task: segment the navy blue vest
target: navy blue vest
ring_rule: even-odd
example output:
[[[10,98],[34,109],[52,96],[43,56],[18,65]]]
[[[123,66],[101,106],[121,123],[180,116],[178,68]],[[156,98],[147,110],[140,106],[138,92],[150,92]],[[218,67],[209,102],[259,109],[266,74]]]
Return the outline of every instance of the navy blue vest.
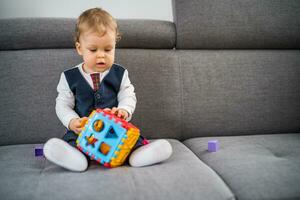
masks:
[[[75,106],[74,111],[81,117],[88,116],[91,112],[93,110],[97,108],[102,108],[100,109],[108,108],[117,107],[118,105],[117,97],[120,87],[125,69],[119,65],[113,64],[108,74],[104,78],[101,83],[98,91],[94,92],[94,91],[82,75],[77,67],[68,70],[64,72],[65,76],[70,88],[73,93],[75,97]]]

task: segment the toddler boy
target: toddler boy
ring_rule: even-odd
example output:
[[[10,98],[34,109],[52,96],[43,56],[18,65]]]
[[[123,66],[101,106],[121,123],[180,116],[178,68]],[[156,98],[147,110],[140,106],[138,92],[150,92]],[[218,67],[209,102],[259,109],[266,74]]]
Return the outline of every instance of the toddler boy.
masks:
[[[136,106],[136,96],[134,91],[134,87],[131,83],[126,69],[119,65],[114,63],[116,43],[120,38],[116,21],[109,13],[99,8],[95,8],[84,11],[80,16],[77,21],[75,33],[75,44],[77,52],[82,58],[84,62],[62,73],[57,87],[58,95],[56,99],[56,112],[59,119],[68,130],[62,139],[54,138],[47,141],[44,146],[44,155],[50,161],[60,166],[73,171],[85,171],[88,166],[88,161],[85,155],[76,148],[76,140],[82,129],[81,124],[93,110],[99,108],[111,111],[112,113],[129,121],[131,118]],[[168,159],[172,153],[172,148],[169,141],[162,139],[149,143],[141,135],[135,148],[129,157],[129,163],[131,166],[138,167],[154,164]]]

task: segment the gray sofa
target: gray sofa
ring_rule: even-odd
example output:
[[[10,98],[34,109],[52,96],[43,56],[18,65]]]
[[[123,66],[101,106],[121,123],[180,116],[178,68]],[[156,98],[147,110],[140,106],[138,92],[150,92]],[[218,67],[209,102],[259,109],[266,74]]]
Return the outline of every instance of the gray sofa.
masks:
[[[38,19],[0,19],[0,115],[0,198],[9,200],[18,199],[105,199],[109,200],[122,199],[185,199],[222,200],[237,199],[241,200],[278,199],[300,199],[300,1],[294,0],[283,1],[275,0],[234,0],[230,1],[204,0],[177,0],[173,2],[174,12],[174,23],[170,22],[150,20],[118,20],[123,37],[118,46],[116,61],[128,68],[131,79],[136,89],[138,104],[132,122],[140,128],[145,136],[151,139],[168,138],[172,145],[174,152],[170,159],[160,164],[141,168],[132,168],[127,165],[109,170],[92,162],[86,172],[74,173],[58,167],[41,157],[35,157],[33,148],[53,137],[61,137],[66,132],[57,118],[54,109],[57,85],[60,73],[80,62],[72,41],[75,19],[48,18]],[[207,152],[207,142],[212,139],[217,139],[220,144],[220,150],[213,153]]]

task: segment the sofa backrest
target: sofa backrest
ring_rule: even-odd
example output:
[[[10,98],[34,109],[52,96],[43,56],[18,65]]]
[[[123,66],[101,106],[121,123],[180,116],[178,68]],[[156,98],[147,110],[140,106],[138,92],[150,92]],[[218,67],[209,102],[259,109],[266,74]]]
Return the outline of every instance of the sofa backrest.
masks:
[[[176,48],[181,49],[299,49],[300,33],[299,35],[300,27],[300,4],[298,0],[290,0],[286,1],[276,0],[193,0],[186,1],[182,0],[173,0],[174,16],[174,20],[176,24],[177,35],[176,42]]]
[[[174,23],[170,22],[150,20],[118,20],[123,37],[118,46],[116,54],[116,62],[127,68],[132,82],[135,86],[138,102],[132,122],[142,129],[142,134],[149,138],[174,138],[182,140],[193,137],[208,136],[300,132],[300,26],[300,1],[294,0],[287,1],[269,0],[254,1],[244,0],[219,1],[214,0],[173,0]],[[43,142],[52,137],[62,137],[66,130],[56,117],[55,110],[56,87],[61,72],[81,62],[81,58],[75,52],[72,36],[76,19],[60,19],[54,18],[28,19],[0,19],[0,115],[0,145]]]
[[[185,132],[184,138],[203,136],[277,133],[300,132],[300,5],[300,1],[296,0],[283,1],[277,0],[226,0],[222,1],[216,0],[174,0],[173,3],[176,28],[176,46],[181,74],[183,114],[183,123],[182,128]]]
[[[1,94],[0,105],[1,118],[0,123],[0,145],[24,143],[34,143],[43,142],[52,137],[62,137],[66,130],[56,117],[55,110],[55,99],[57,95],[56,88],[61,72],[81,62],[81,58],[75,52],[72,38],[75,25],[75,19],[57,19],[53,18],[31,19],[0,19],[0,90]],[[131,80],[135,86],[138,102],[136,111],[132,122],[140,128],[145,136],[150,138],[167,137],[180,138],[180,109],[180,88],[177,56],[173,49],[175,45],[175,25],[170,22],[151,20],[118,20],[123,39],[118,44],[116,55],[116,61],[128,69]]]

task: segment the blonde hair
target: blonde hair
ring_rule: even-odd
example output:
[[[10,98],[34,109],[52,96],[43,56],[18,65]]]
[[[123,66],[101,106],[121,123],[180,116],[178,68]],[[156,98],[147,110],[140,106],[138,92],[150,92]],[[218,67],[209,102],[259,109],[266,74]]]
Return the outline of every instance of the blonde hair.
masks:
[[[106,11],[100,8],[93,8],[85,11],[81,14],[77,20],[76,26],[75,28],[74,43],[79,42],[80,35],[85,31],[90,30],[94,31],[101,34],[105,34],[108,28],[116,32],[116,42],[118,42],[121,38],[121,37],[116,20]]]

